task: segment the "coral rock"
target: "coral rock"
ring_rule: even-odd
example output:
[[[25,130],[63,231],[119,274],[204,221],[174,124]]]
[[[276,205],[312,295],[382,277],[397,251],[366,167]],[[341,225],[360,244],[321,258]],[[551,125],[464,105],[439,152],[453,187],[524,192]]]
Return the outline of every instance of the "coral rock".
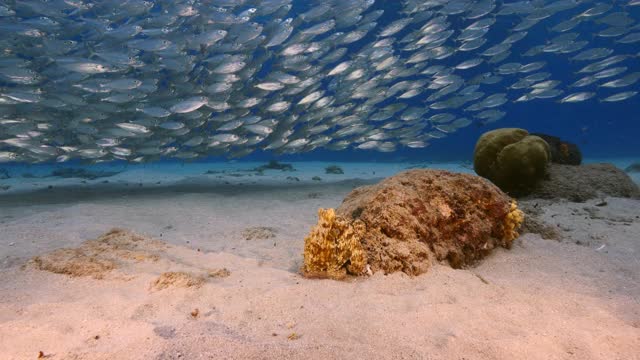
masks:
[[[623,171],[611,164],[602,163],[598,164],[590,164],[577,166],[553,164],[549,167],[549,177],[537,184],[528,198],[558,199],[565,199],[577,202],[583,202],[587,200],[604,196],[631,198],[640,198],[640,191],[637,184]]]
[[[500,246],[509,248],[518,235],[517,230],[523,220],[523,215],[511,198],[490,182],[476,176],[437,170],[410,170],[388,178],[375,185],[357,188],[350,193],[335,213],[331,210],[319,210],[319,221],[305,240],[305,275],[321,275],[334,278],[350,274],[361,274],[368,269],[388,273],[402,271],[412,276],[426,272],[434,261],[443,261],[457,269],[471,264],[485,256],[494,248]]]
[[[508,194],[520,196],[529,193],[534,186],[547,175],[547,168],[551,158],[551,152],[549,146],[542,138],[529,135],[525,129],[506,128],[487,132],[481,136],[476,145],[474,153],[474,169],[477,174],[490,180]]]

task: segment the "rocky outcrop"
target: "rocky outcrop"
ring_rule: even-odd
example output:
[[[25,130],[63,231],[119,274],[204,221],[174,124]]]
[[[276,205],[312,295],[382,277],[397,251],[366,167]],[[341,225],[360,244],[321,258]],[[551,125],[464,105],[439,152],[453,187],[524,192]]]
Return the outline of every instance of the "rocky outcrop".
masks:
[[[488,181],[476,176],[439,170],[410,170],[388,178],[375,185],[356,188],[344,200],[342,205],[334,212],[330,209],[319,211],[319,221],[305,240],[304,264],[303,273],[307,275],[334,278],[380,271],[387,273],[402,271],[412,276],[426,272],[432,263],[439,261],[456,268],[465,267],[484,257],[497,247],[509,248],[518,234],[517,230],[523,219],[522,213],[516,206],[512,199]]]
[[[625,172],[630,173],[639,173],[640,171],[640,163],[633,163],[625,168]]]
[[[540,182],[527,198],[558,199],[565,199],[577,202],[583,202],[590,199],[606,196],[630,198],[636,198],[640,196],[640,191],[637,186],[633,181],[625,172],[611,164],[604,163],[577,166],[553,164],[549,167],[549,174],[548,178]]]

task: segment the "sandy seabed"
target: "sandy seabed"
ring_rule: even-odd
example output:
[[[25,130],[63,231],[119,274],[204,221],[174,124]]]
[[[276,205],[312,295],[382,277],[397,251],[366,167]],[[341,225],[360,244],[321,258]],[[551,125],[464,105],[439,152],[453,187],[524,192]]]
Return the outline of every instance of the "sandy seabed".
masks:
[[[396,166],[371,173],[371,168],[343,165],[345,175],[325,175],[319,166],[261,179],[222,174],[163,179],[158,172],[120,174],[108,185],[99,180],[79,188],[67,181],[52,188],[16,182],[13,190],[0,196],[0,359],[133,359],[614,359],[640,359],[640,201],[614,198],[597,199],[584,203],[539,201],[542,221],[557,229],[560,239],[546,240],[536,234],[523,234],[510,250],[498,250],[472,269],[456,270],[439,264],[422,277],[377,274],[344,282],[306,279],[299,276],[304,236],[315,223],[317,207],[337,207],[350,189],[397,171]],[[114,227],[131,230],[121,237],[99,238]],[[86,259],[99,262],[86,272]],[[321,176],[323,181],[311,181],[312,176]],[[300,181],[283,178],[297,176]]]

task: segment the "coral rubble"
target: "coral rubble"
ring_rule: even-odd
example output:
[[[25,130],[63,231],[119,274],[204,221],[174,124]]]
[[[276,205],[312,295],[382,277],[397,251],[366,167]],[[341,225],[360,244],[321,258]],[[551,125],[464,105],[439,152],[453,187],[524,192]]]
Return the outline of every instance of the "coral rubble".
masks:
[[[40,270],[77,277],[89,276],[97,279],[101,279],[112,270],[121,267],[129,262],[157,261],[166,247],[164,243],[144,237],[123,229],[114,229],[94,240],[85,241],[82,245],[76,248],[67,248],[59,249],[43,255],[34,257],[30,262],[31,265]]]
[[[319,220],[305,240],[303,273],[307,276],[319,276],[339,278],[348,274],[359,275],[368,270],[389,273],[401,271],[411,275],[425,273],[434,261],[443,261],[455,268],[460,268],[471,264],[485,256],[494,248],[500,246],[508,248],[518,235],[517,230],[523,220],[523,215],[511,198],[487,180],[471,175],[438,170],[409,170],[388,178],[377,184],[354,189],[335,212],[331,209],[319,210]]]

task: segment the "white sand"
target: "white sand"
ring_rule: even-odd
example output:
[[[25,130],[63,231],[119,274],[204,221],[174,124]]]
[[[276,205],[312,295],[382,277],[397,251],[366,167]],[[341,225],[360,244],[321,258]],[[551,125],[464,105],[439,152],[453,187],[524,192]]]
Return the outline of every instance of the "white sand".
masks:
[[[27,184],[0,198],[0,359],[36,359],[40,350],[50,359],[563,359],[640,359],[640,201],[606,198],[607,206],[594,206],[600,202],[543,204],[545,221],[561,230],[563,241],[545,240],[530,233],[519,238],[511,250],[498,250],[475,268],[458,271],[441,265],[414,279],[401,274],[375,276],[347,282],[304,279],[298,275],[304,236],[316,220],[317,207],[336,207],[351,188],[376,175],[386,176],[408,165],[344,165],[345,175],[324,175],[323,164],[294,164],[299,171],[258,177],[200,176],[201,171],[166,174],[160,168],[117,175],[123,181],[144,182],[142,187],[119,185],[116,179],[88,181],[83,191],[56,185],[52,190],[26,191]],[[102,280],[77,278],[21,267],[28,258],[62,247],[77,247],[82,241],[96,237],[113,227],[125,228],[160,239],[172,245],[160,262],[136,264],[126,277],[114,275]],[[174,288],[150,292],[149,285],[161,272],[186,270],[197,273],[226,266],[231,272],[230,277],[210,279],[200,288]],[[277,236],[269,239],[244,240],[242,230],[254,226],[274,227]],[[302,181],[287,181],[285,176],[298,176]],[[195,319],[190,314],[196,307],[200,313]],[[317,175],[323,179],[320,183],[310,179]]]

